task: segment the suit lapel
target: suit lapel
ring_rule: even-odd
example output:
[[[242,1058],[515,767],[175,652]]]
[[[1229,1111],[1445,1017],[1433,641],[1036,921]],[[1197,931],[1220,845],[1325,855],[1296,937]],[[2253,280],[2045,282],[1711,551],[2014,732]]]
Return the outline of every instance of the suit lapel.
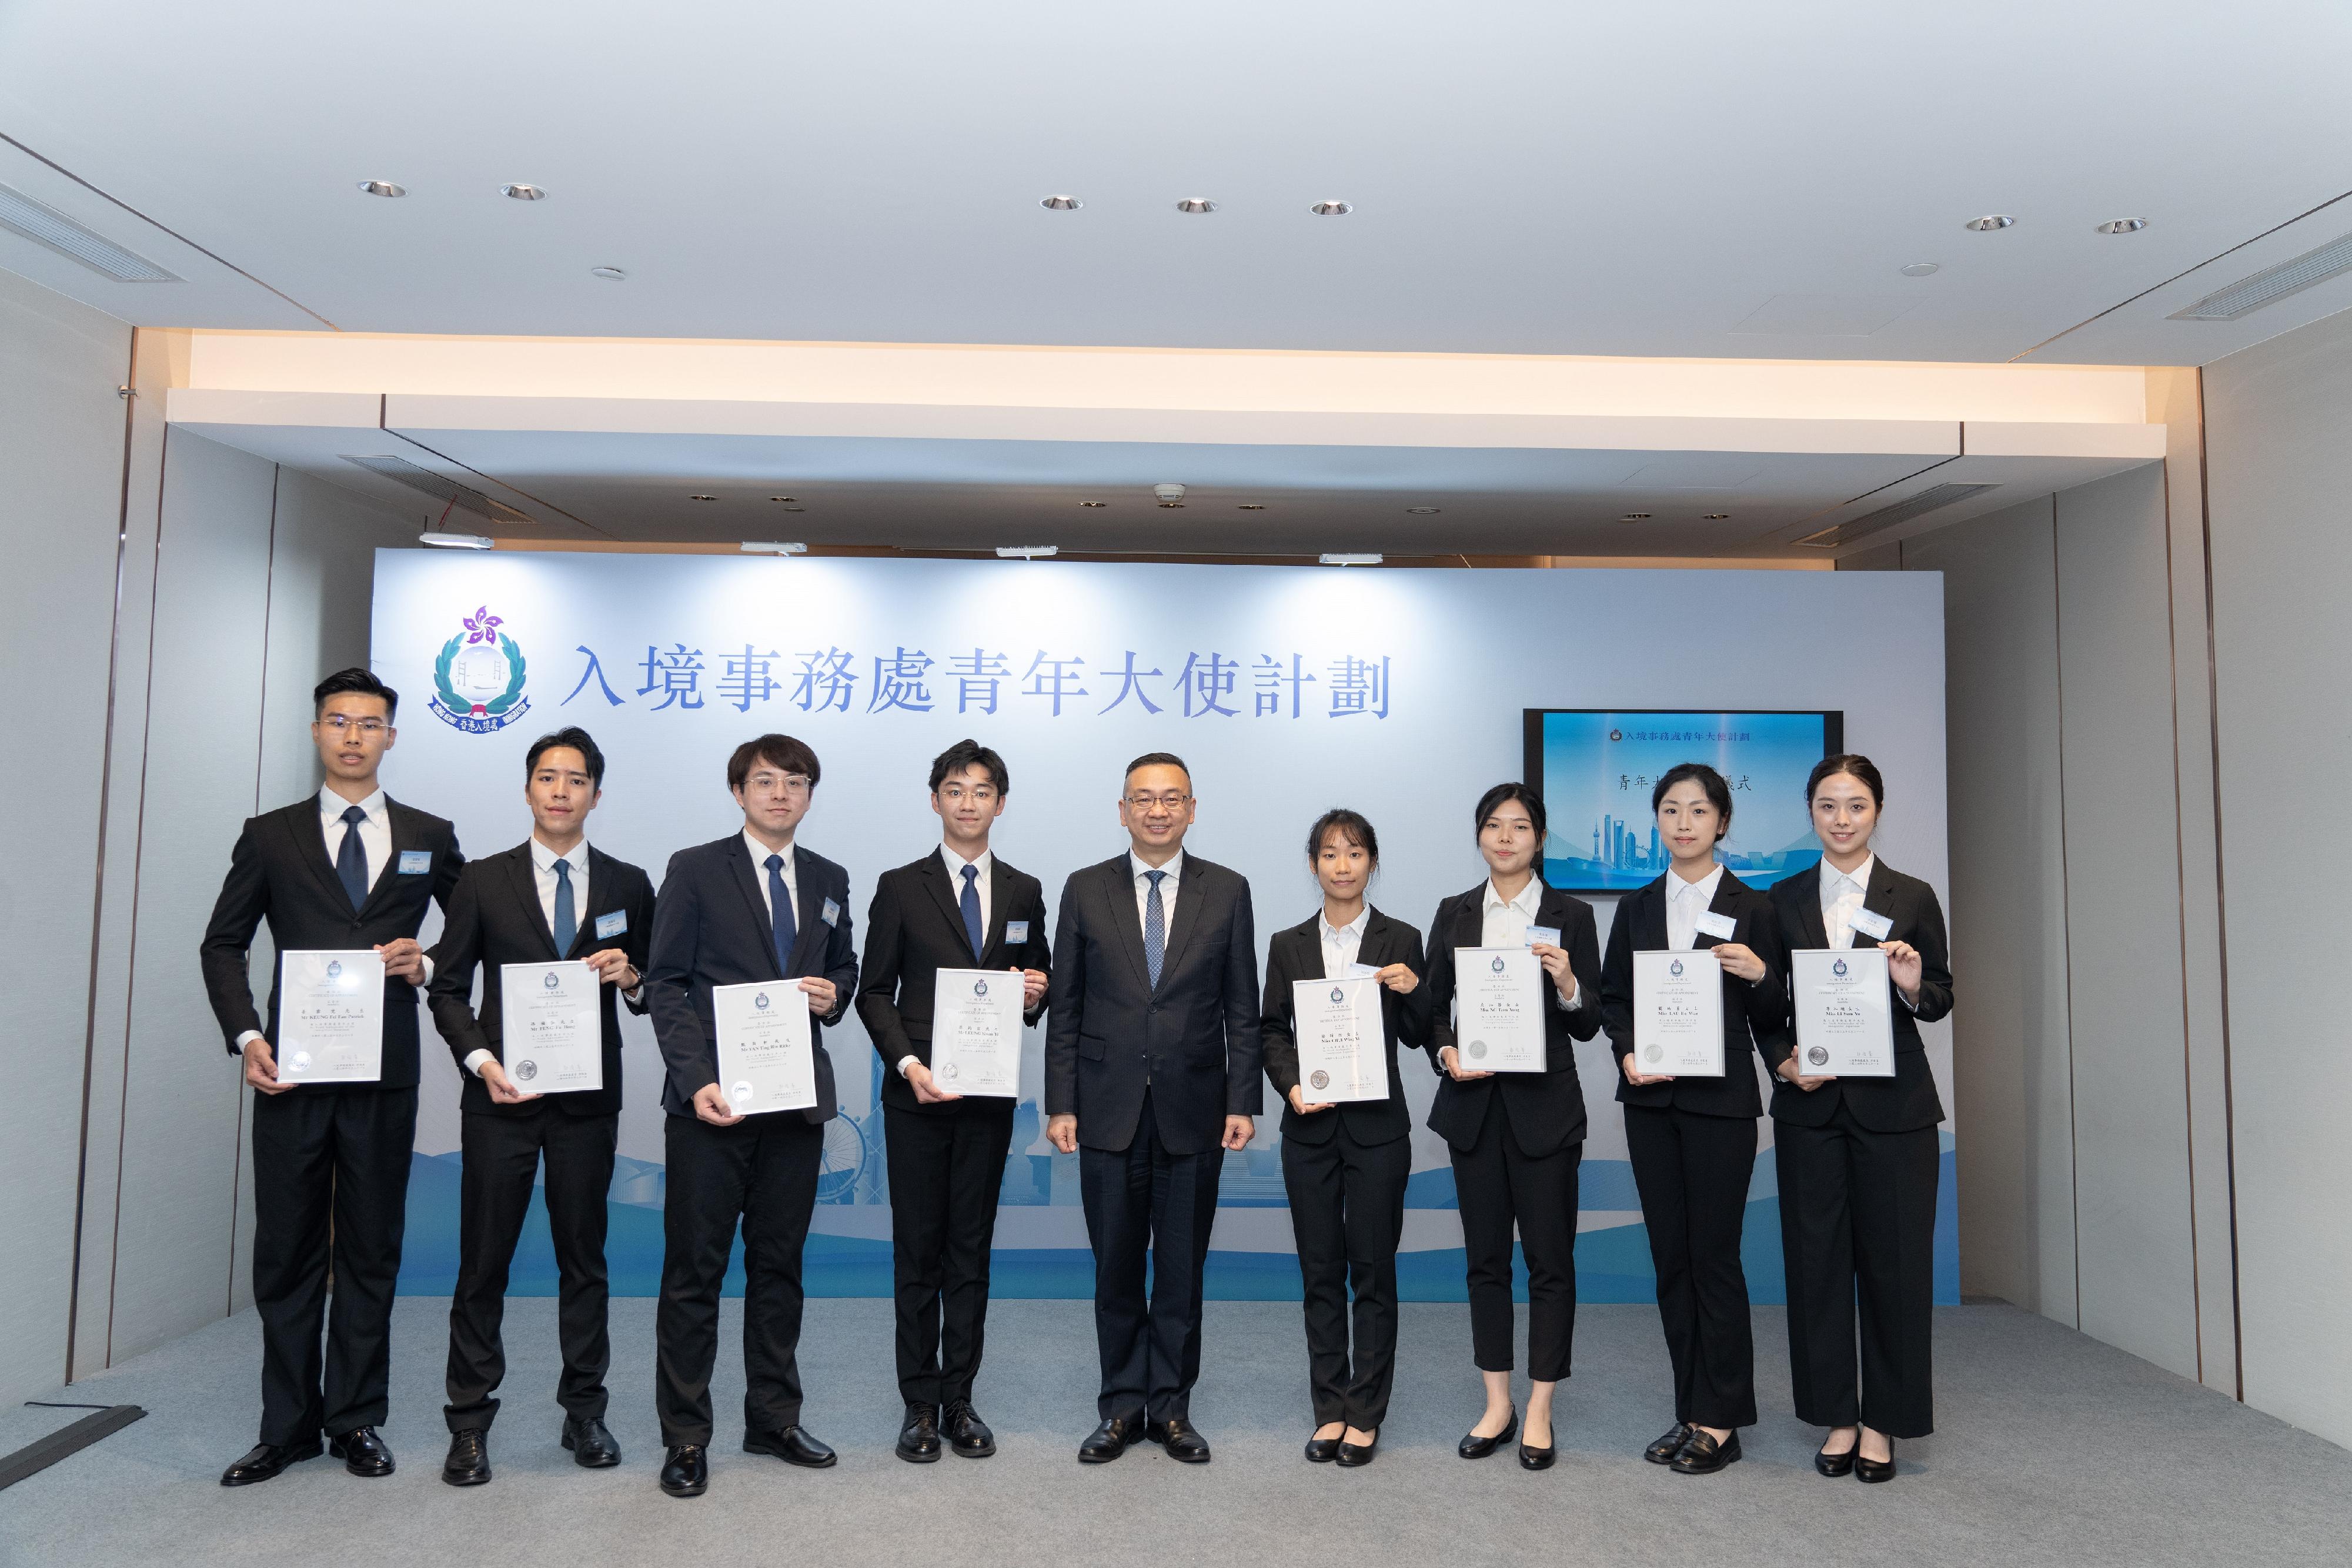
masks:
[[[360,916],[363,920],[373,914],[380,903],[392,895],[396,888],[395,877],[399,877],[401,858],[404,852],[425,849],[421,837],[416,831],[413,815],[403,806],[386,797],[386,810],[391,846],[390,862],[375,873],[370,892],[360,911]]]
[[[1885,916],[1892,922],[1896,887],[1895,876],[1883,858],[1874,858],[1870,880],[1865,889],[1864,910]]]
[[[569,956],[559,951],[539,896],[535,865],[530,846],[527,842],[509,853],[509,866],[511,885],[529,924],[548,953],[560,960]]]
[[[1163,984],[1172,976],[1197,925],[1202,900],[1202,873],[1206,869],[1204,863],[1188,858],[1188,863],[1180,878],[1172,920],[1169,926],[1161,972],[1161,980]]]
[[[298,861],[309,867],[339,908],[349,908],[349,900],[326,844],[324,821],[315,795],[305,803],[286,809],[285,822]]]
[[[603,915],[625,911],[625,899],[612,858],[592,845],[589,849],[587,874],[590,888],[596,893],[598,898],[588,902],[588,911],[581,920],[576,931],[572,952],[561,956],[568,959],[583,949],[593,951],[603,943],[595,934],[595,921]]]
[[[1131,876],[1129,856],[1124,852],[1115,860],[1101,865],[1102,889],[1108,901],[1111,922],[1130,960],[1139,986],[1148,990],[1151,988],[1143,943],[1141,924]]]
[[[1810,939],[1810,947],[1825,950],[1829,946],[1826,926],[1821,906],[1821,888],[1819,862],[1814,866],[1792,878],[1801,929]]]
[[[728,841],[728,853],[739,889],[746,902],[748,914],[754,928],[761,936],[761,946],[769,956],[770,965],[773,964],[772,924],[761,889],[760,879],[764,873],[752,866],[749,849],[740,833]],[[780,972],[775,978],[786,977]]]
[[[988,873],[988,916],[984,935],[982,967],[986,967],[1001,962],[1012,891],[1011,879],[1002,861],[992,854]]]
[[[1716,892],[1710,902],[1708,913],[1730,916],[1735,922],[1735,938],[1721,938],[1701,934],[1701,946],[1713,947],[1727,940],[1737,940],[1737,916],[1733,912],[1733,904],[1749,890],[1727,867],[1718,880]]]
[[[1621,912],[1621,918],[1629,914],[1634,922],[1630,933],[1633,945],[1636,951],[1658,951],[1667,949],[1670,931],[1667,915],[1670,900],[1671,883],[1663,879],[1639,891],[1629,902],[1633,908]],[[1670,870],[1665,876],[1670,879],[1674,874]]]
[[[961,891],[939,852],[935,852],[920,862],[919,875],[948,923],[948,926],[959,949],[968,951],[970,944],[963,922],[960,901]],[[976,964],[980,961],[976,956],[972,961]]]
[[[803,970],[818,939],[817,931],[828,929],[820,919],[824,894],[817,886],[810,855],[796,845],[793,850],[796,892],[796,915],[798,926],[787,969],[787,977]]]
[[[1462,896],[1454,917],[1449,946],[1456,947],[1477,947],[1483,944],[1483,902],[1487,883],[1483,883]]]

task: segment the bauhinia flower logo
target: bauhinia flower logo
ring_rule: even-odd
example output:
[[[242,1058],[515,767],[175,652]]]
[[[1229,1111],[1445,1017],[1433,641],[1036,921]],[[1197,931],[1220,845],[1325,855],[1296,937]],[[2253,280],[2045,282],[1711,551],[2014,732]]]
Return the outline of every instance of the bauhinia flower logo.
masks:
[[[495,645],[498,640],[497,628],[504,623],[502,618],[493,615],[484,606],[478,609],[474,616],[463,619],[469,634],[466,640],[467,643],[488,643]]]

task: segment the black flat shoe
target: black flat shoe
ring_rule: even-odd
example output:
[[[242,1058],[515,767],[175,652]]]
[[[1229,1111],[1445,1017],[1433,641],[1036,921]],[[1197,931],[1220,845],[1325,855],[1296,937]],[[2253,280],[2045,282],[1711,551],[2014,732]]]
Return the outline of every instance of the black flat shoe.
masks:
[[[1821,1475],[1833,1479],[1843,1478],[1854,1469],[1858,1443],[1857,1448],[1848,1449],[1836,1455],[1818,1450],[1814,1458],[1814,1467]]]
[[[746,1431],[742,1446],[745,1452],[771,1455],[801,1468],[829,1468],[837,1461],[835,1450],[816,1439],[803,1427],[796,1425],[779,1432]]]
[[[1643,1457],[1649,1462],[1661,1465],[1670,1464],[1696,1429],[1691,1426],[1678,1422],[1672,1429],[1662,1435],[1646,1447]]]
[[[1720,1445],[1709,1433],[1695,1429],[1690,1439],[1672,1462],[1671,1469],[1676,1475],[1711,1475],[1743,1458],[1736,1428]]]
[[[658,1480],[660,1490],[667,1495],[679,1498],[698,1497],[707,1491],[709,1481],[707,1449],[699,1445],[678,1445],[668,1447]]]
[[[937,1461],[942,1454],[942,1441],[938,1424],[938,1407],[928,1404],[909,1404],[906,1408],[905,1418],[895,1447],[898,1457],[909,1462],[926,1463]]]
[[[1339,1437],[1326,1438],[1311,1437],[1304,1446],[1304,1456],[1311,1463],[1328,1463],[1336,1460],[1340,1446]]]
[[[991,1457],[997,1451],[992,1430],[978,1416],[969,1399],[960,1398],[948,1402],[941,1425],[950,1447],[958,1456],[971,1458]]]
[[[322,1442],[315,1436],[304,1441],[282,1445],[258,1444],[224,1471],[219,1483],[226,1488],[254,1484],[275,1478],[290,1465],[320,1456],[324,1450]]]
[[[1895,1479],[1896,1468],[1890,1441],[1888,1459],[1882,1461],[1872,1460],[1859,1455],[1858,1447],[1853,1458],[1853,1469],[1856,1480],[1867,1484],[1881,1484]]]
[[[440,1477],[447,1484],[463,1487],[485,1484],[493,1478],[487,1452],[487,1431],[481,1428],[466,1428],[453,1433]]]
[[[1551,1468],[1556,1458],[1556,1449],[1553,1446],[1538,1448],[1522,1443],[1517,1449],[1519,1464],[1524,1469],[1539,1470]]]
[[[1140,1422],[1135,1417],[1106,1417],[1080,1446],[1078,1452],[1079,1462],[1087,1464],[1106,1463],[1117,1459],[1138,1437]]]
[[[1509,1442],[1518,1429],[1518,1416],[1514,1406],[1503,1430],[1491,1437],[1481,1437],[1474,1433],[1466,1435],[1456,1448],[1458,1456],[1465,1459],[1477,1459],[1489,1456],[1500,1447]]]
[[[1185,1463],[1202,1464],[1210,1462],[1213,1456],[1208,1441],[1185,1417],[1174,1416],[1162,1423],[1147,1423],[1146,1437],[1160,1444],[1171,1458]]]
[[[616,1441],[600,1417],[566,1417],[560,1441],[562,1448],[573,1453],[575,1463],[583,1468],[612,1468],[621,1463],[622,1455]]]
[[[1359,1445],[1342,1439],[1338,1446],[1336,1463],[1342,1468],[1358,1468],[1370,1464],[1374,1458],[1379,1440],[1379,1430],[1374,1428],[1370,1442]]]
[[[339,1437],[330,1437],[327,1449],[331,1456],[344,1460],[346,1469],[352,1475],[368,1478],[377,1478],[391,1475],[395,1468],[392,1452],[373,1427],[362,1427]]]

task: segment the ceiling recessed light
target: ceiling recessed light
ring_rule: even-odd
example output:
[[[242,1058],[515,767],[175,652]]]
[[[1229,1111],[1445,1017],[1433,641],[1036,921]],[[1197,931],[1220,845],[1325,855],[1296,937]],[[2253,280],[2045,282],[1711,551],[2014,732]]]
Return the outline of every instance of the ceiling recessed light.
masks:
[[[1352,204],[1339,200],[1325,200],[1310,204],[1309,212],[1316,215],[1346,215],[1353,211]]]
[[[1256,511],[1267,509],[1266,504],[1252,503],[1238,504],[1237,509]]]
[[[380,197],[392,198],[404,197],[408,193],[404,186],[393,182],[378,180],[365,180],[358,183],[358,187],[362,193]]]
[[[1997,214],[1980,216],[1968,221],[1963,227],[1975,232],[1996,232],[2014,225],[2016,219],[2012,215]]]
[[[1382,563],[1383,556],[1378,553],[1322,553],[1318,559],[1321,564],[1335,566],[1376,565]]]
[[[1041,206],[1051,211],[1074,211],[1081,207],[1083,204],[1079,198],[1071,194],[1052,194],[1041,199]]]
[[[1216,211],[1219,204],[1207,197],[1187,197],[1180,200],[1176,204],[1177,211],[1189,214],[1207,214]]]
[[[1939,263],[1923,261],[1905,265],[1898,269],[1901,276],[1912,277],[1925,277],[1934,274],[1939,270]]]
[[[1052,557],[1058,553],[1058,547],[1047,545],[997,547],[994,553],[1001,559],[1029,559]]]
[[[1083,500],[1078,503],[1083,508],[1102,508],[1108,506],[1108,503],[1095,500]]]
[[[717,499],[716,495],[697,493],[698,494],[690,494],[688,497],[690,501],[700,502],[711,502]]]
[[[501,193],[511,199],[528,202],[534,202],[543,199],[547,193],[543,188],[530,183],[511,183],[500,186]]]
[[[590,269],[590,276],[603,280],[613,281],[621,281],[626,279],[627,275],[624,269],[613,267],[597,267]]]
[[[2147,219],[2134,217],[2110,220],[2097,225],[2095,232],[2104,235],[2121,235],[2136,233],[2145,229],[2147,225]]]
[[[1706,514],[1703,520],[1727,520],[1730,515],[1722,513]]]
[[[770,554],[786,557],[806,553],[807,544],[798,542],[755,541],[741,541],[740,550],[743,553],[754,553]]]
[[[1651,519],[1652,514],[1636,512],[1624,514],[1620,520],[1625,522],[1633,522]]]
[[[472,534],[437,531],[425,531],[419,535],[419,544],[429,548],[457,549],[486,550],[494,548],[494,542],[491,538]]]
[[[769,497],[772,502],[788,504],[797,504],[796,498],[789,496],[772,496]]]
[[[1437,515],[1442,508],[1434,507],[1412,507],[1405,508],[1407,514],[1420,516]]]
[[[1161,501],[1157,504],[1163,509],[1181,509],[1185,504],[1181,501]]]

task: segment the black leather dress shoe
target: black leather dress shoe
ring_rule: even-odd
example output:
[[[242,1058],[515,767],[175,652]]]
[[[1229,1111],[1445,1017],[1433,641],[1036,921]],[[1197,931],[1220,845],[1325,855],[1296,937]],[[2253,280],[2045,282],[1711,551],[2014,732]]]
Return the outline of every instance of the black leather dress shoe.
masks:
[[[1105,1463],[1118,1458],[1137,1437],[1139,1423],[1135,1417],[1106,1417],[1080,1446],[1077,1456],[1081,1463]]]
[[[323,1452],[323,1443],[315,1436],[303,1441],[286,1445],[258,1444],[223,1472],[220,1484],[226,1487],[246,1486],[273,1479],[290,1465],[318,1457]]]
[[[487,1432],[481,1428],[465,1428],[453,1433],[440,1478],[449,1485],[463,1487],[485,1484],[493,1478],[487,1449]]]
[[[768,1454],[802,1468],[829,1468],[835,1464],[837,1456],[835,1450],[816,1439],[803,1427],[796,1425],[779,1432],[747,1430],[743,1442],[744,1452]]]
[[[1522,1442],[1517,1450],[1519,1464],[1524,1469],[1539,1470],[1550,1468],[1556,1459],[1556,1447],[1548,1447],[1538,1448]]]
[[[1675,1473],[1685,1475],[1704,1475],[1715,1473],[1743,1458],[1736,1428],[1720,1445],[1708,1432],[1694,1429],[1691,1438],[1673,1461],[1671,1468]]]
[[[1185,1417],[1178,1416],[1162,1423],[1147,1424],[1146,1434],[1150,1440],[1160,1443],[1170,1457],[1184,1463],[1200,1464],[1210,1462],[1212,1455],[1208,1442]]]
[[[328,1440],[328,1451],[331,1456],[344,1460],[346,1470],[356,1476],[373,1478],[391,1475],[395,1468],[393,1453],[373,1427],[363,1427]]]
[[[679,1445],[668,1447],[659,1476],[659,1488],[669,1496],[683,1498],[701,1496],[707,1491],[709,1481],[707,1448],[699,1445]]]
[[[1304,1447],[1304,1456],[1311,1463],[1328,1463],[1336,1460],[1340,1442],[1339,1437],[1326,1438],[1310,1436]]]
[[[1882,1461],[1873,1460],[1859,1455],[1858,1447],[1853,1456],[1853,1473],[1858,1481],[1867,1484],[1881,1484],[1895,1479],[1896,1468],[1890,1441],[1888,1459]]]
[[[1378,1447],[1379,1430],[1373,1429],[1370,1441],[1359,1445],[1342,1439],[1338,1447],[1336,1461],[1340,1468],[1359,1468],[1371,1463]]]
[[[1517,1412],[1513,1408],[1504,1428],[1491,1437],[1482,1437],[1474,1433],[1465,1435],[1456,1448],[1458,1456],[1466,1459],[1482,1458],[1490,1455],[1514,1437],[1518,1428]]]
[[[1643,1451],[1643,1458],[1649,1462],[1661,1465],[1670,1464],[1696,1429],[1685,1423],[1678,1422],[1674,1427],[1649,1444]]]
[[[945,1435],[954,1452],[961,1457],[974,1458],[992,1456],[997,1450],[992,1429],[978,1416],[969,1399],[960,1398],[948,1402],[942,1422]]]
[[[562,1448],[573,1453],[576,1464],[583,1468],[611,1468],[621,1463],[622,1453],[615,1440],[600,1417],[566,1417],[561,1438]]]
[[[917,1463],[935,1462],[941,1456],[942,1445],[938,1421],[938,1407],[931,1404],[908,1404],[903,1425],[896,1444],[896,1453],[901,1459]]]
[[[1850,1448],[1835,1455],[1818,1450],[1814,1458],[1814,1467],[1822,1476],[1836,1479],[1844,1477],[1854,1469],[1857,1448]]]

